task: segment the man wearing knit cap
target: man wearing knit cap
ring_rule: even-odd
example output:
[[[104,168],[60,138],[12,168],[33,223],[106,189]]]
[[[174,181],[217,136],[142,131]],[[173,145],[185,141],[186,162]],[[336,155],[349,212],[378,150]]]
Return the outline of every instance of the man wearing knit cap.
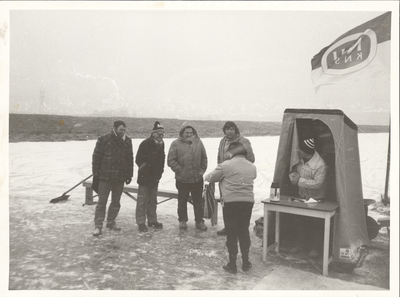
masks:
[[[299,152],[300,160],[297,164],[293,166],[292,170],[289,175],[289,178],[292,184],[298,187],[298,192],[300,197],[306,200],[313,199],[318,201],[323,199],[326,197],[327,185],[326,177],[327,171],[327,166],[325,162],[315,149],[315,142],[313,137],[303,139],[299,141]],[[320,227],[320,220],[315,218],[304,217],[295,225],[299,227],[300,231],[295,233],[302,238],[297,239],[301,243],[290,251],[293,253],[301,252],[304,246],[310,249],[309,256],[314,257],[318,256],[319,252],[316,247],[323,231]]]
[[[138,166],[138,175],[137,182],[139,186],[136,208],[136,222],[140,232],[145,232],[148,230],[146,224],[146,216],[147,220],[148,226],[156,229],[160,229],[164,226],[157,221],[157,213],[156,215],[157,201],[158,185],[164,171],[165,155],[165,148],[163,138],[165,134],[164,128],[159,121],[156,121],[152,130],[149,138],[145,139],[139,146],[135,161]]]
[[[126,129],[126,125],[123,121],[119,120],[114,122],[113,128],[111,132],[98,138],[93,154],[92,159],[93,185],[98,182],[98,202],[96,206],[94,219],[95,225],[94,236],[98,236],[102,234],[103,223],[105,219],[106,207],[109,194],[112,192],[111,199],[111,203],[108,209],[106,228],[117,231],[122,230],[117,225],[115,221],[120,209],[120,199],[123,191],[124,183],[128,184],[131,182],[133,174],[133,152],[131,139],[125,135]]]

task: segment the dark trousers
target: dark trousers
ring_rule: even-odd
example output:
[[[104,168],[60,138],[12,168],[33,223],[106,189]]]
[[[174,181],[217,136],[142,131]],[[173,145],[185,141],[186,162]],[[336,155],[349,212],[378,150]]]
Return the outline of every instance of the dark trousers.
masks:
[[[243,260],[247,261],[248,259],[249,251],[251,243],[250,239],[249,228],[252,210],[254,203],[248,202],[230,202],[224,203],[223,210],[223,217],[227,236],[226,245],[228,249],[229,257],[231,260],[235,260],[238,252],[238,246],[237,242],[239,241],[240,249],[242,256]]]
[[[137,225],[145,224],[147,218],[148,224],[155,223],[157,222],[157,212],[156,214],[157,207],[157,203],[158,183],[151,185],[139,185],[138,189],[138,193],[136,207],[136,219]]]
[[[111,202],[108,209],[107,224],[113,224],[119,212],[120,208],[120,201],[123,190],[124,185],[124,181],[118,181],[110,183],[104,181],[100,181],[99,185],[98,196],[98,202],[96,206],[95,213],[95,219],[94,217],[95,226],[102,228],[105,217],[106,207],[108,199],[110,192],[112,192],[111,198]]]
[[[179,222],[188,222],[187,205],[190,193],[193,199],[193,203],[195,218],[195,222],[198,223],[204,222],[203,217],[202,195],[203,189],[203,179],[199,182],[195,183],[183,183],[176,180],[176,187],[178,191],[178,210],[177,210]]]

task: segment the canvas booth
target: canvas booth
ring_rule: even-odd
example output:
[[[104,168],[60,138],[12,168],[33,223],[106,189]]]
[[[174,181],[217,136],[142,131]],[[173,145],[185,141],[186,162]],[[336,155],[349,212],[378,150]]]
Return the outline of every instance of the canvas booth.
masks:
[[[364,209],[358,141],[358,127],[340,110],[304,109],[286,109],[283,118],[276,162],[273,181],[279,183],[282,195],[297,196],[298,189],[290,183],[289,174],[291,169],[299,160],[298,144],[303,135],[313,133],[315,140],[316,150],[326,162],[328,167],[327,178],[328,193],[326,199],[338,202],[339,208],[335,221],[331,242],[331,251],[334,261],[344,263],[360,265],[360,258],[364,256],[365,248],[369,243]]]

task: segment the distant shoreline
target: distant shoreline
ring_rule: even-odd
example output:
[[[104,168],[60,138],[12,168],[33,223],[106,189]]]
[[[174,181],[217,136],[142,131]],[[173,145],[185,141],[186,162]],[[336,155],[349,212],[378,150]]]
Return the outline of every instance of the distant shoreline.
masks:
[[[22,142],[43,142],[81,140],[93,140],[110,131],[114,120],[120,119],[126,122],[128,134],[131,138],[147,138],[150,134],[155,121],[160,121],[166,130],[166,138],[176,138],[179,132],[180,127],[185,120],[175,119],[142,118],[122,117],[99,117],[87,116],[89,117],[38,114],[9,114],[9,143]],[[244,121],[235,121],[239,128],[241,134],[249,137],[254,136],[280,136],[281,122]],[[208,120],[188,120],[198,132],[201,137],[213,138],[223,136],[222,127],[226,121]],[[359,133],[389,133],[389,126],[372,125],[358,125],[359,129]]]

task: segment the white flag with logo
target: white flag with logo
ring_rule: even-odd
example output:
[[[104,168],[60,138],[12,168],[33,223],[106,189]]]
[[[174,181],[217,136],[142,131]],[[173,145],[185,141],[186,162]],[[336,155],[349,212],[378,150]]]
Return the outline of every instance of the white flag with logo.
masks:
[[[391,12],[387,12],[345,33],[328,46],[324,48],[312,58],[312,72],[311,74],[316,92],[320,86],[324,85],[349,82],[357,80],[389,76],[390,74],[390,50],[391,28]]]

